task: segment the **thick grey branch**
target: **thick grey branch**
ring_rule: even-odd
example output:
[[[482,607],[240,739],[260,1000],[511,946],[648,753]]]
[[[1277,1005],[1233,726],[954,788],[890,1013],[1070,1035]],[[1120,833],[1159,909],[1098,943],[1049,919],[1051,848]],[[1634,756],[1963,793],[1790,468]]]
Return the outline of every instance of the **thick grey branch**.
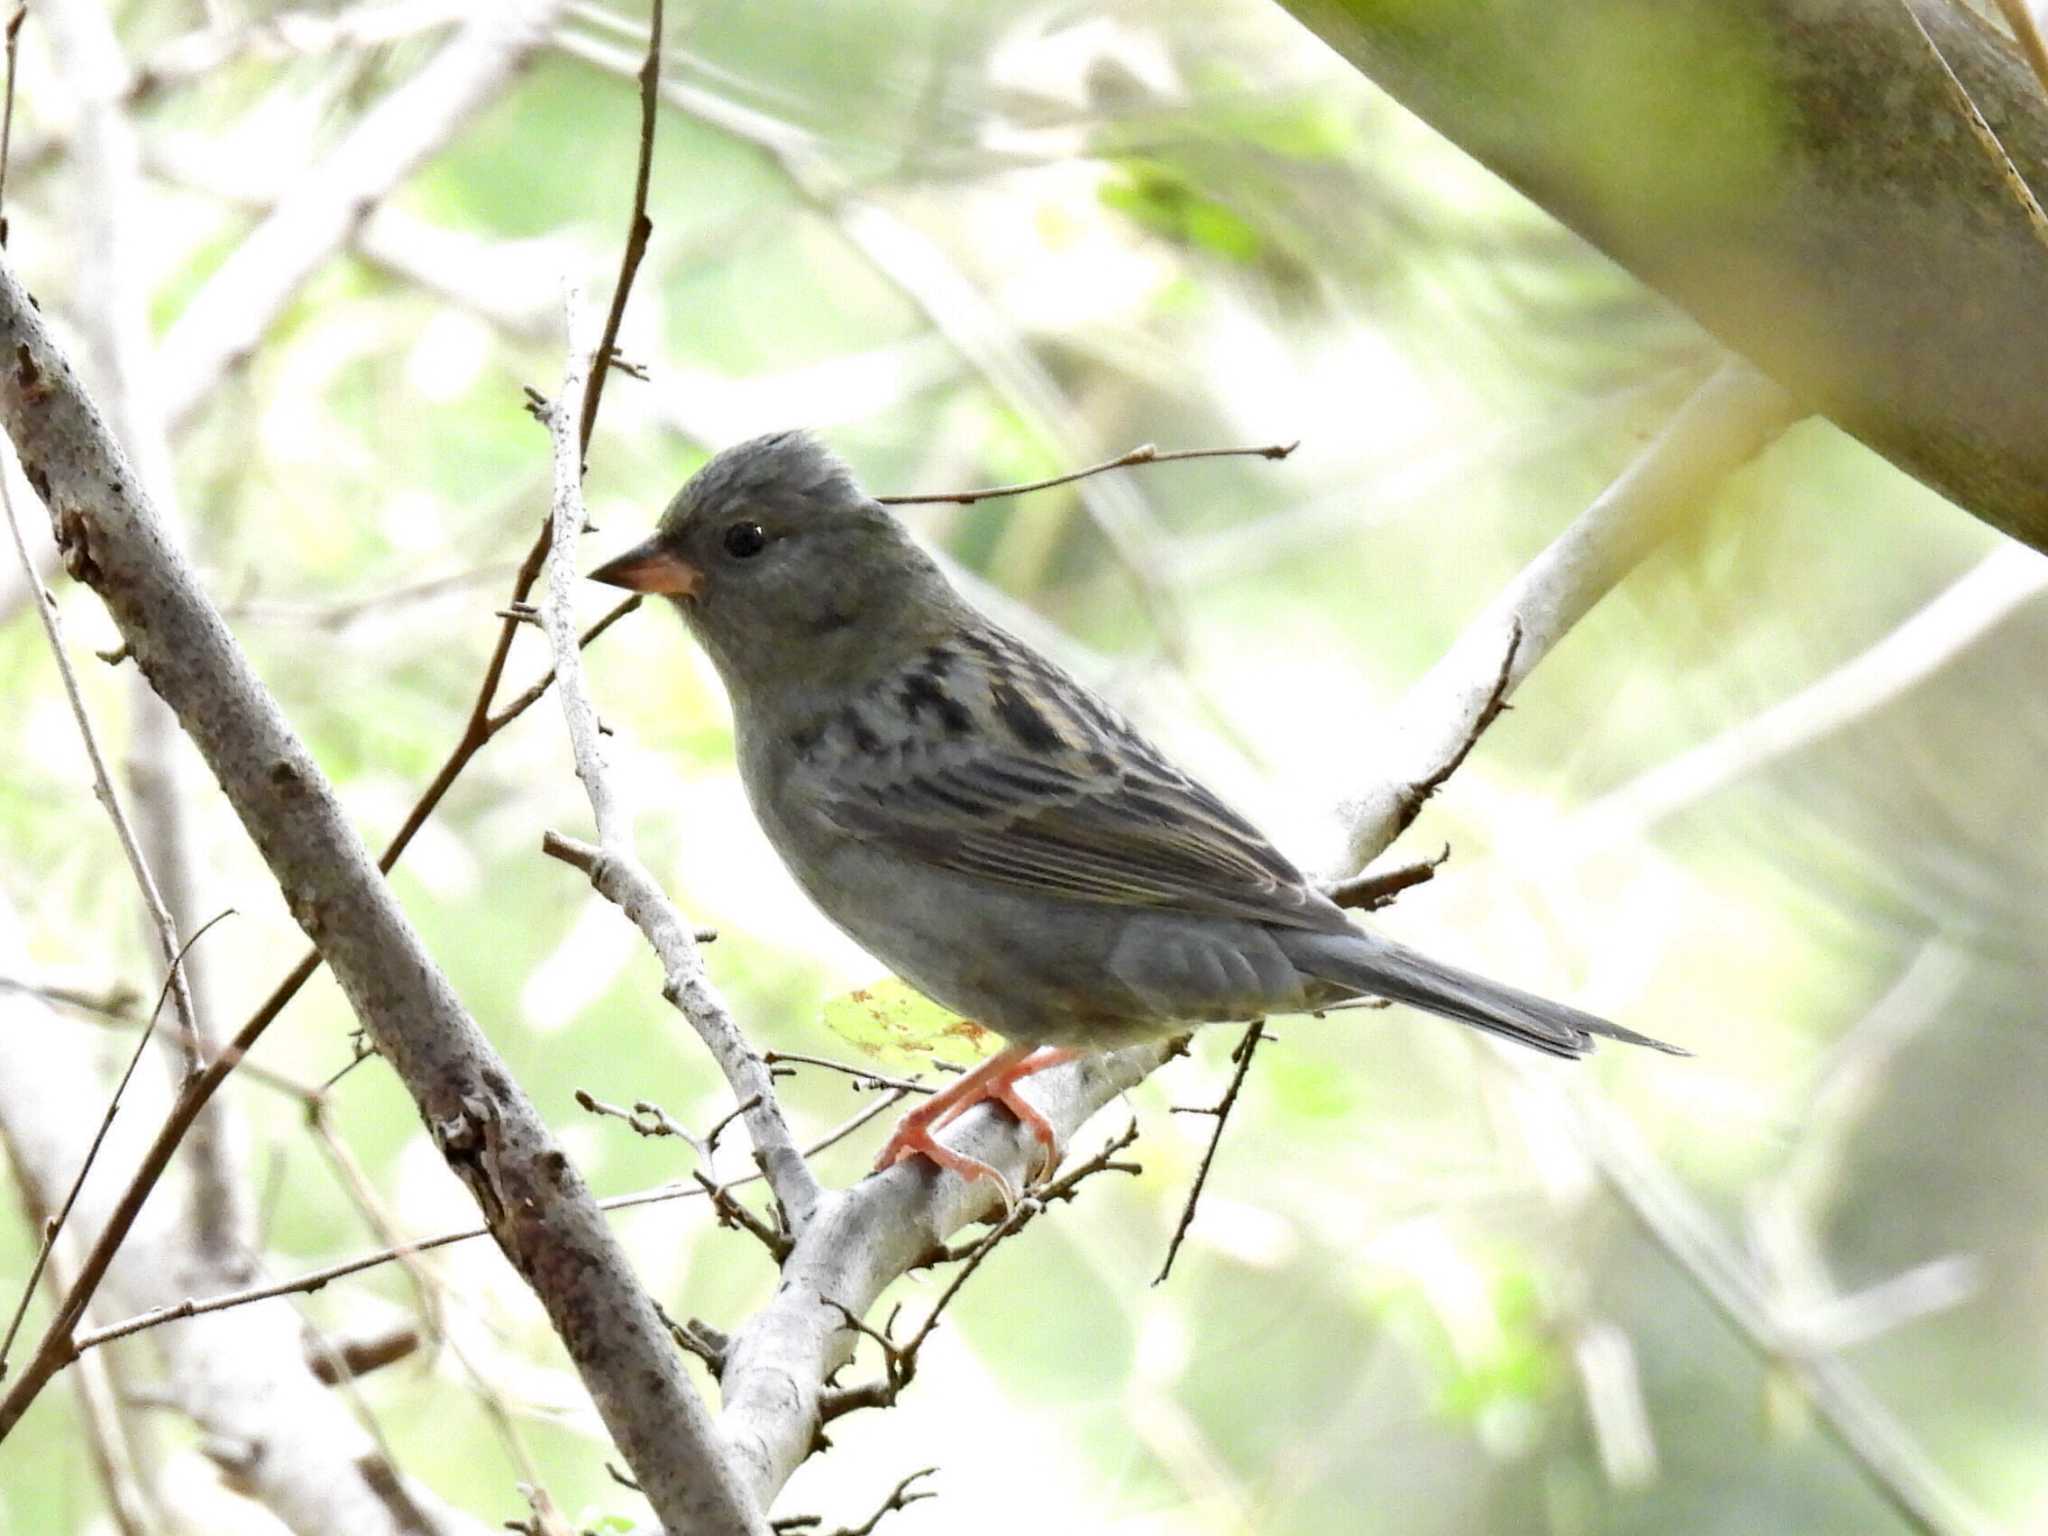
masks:
[[[1838,424],[1995,527],[2048,551],[2048,443],[2037,409],[2048,385],[2040,316],[2048,312],[2048,269],[2032,197],[2019,195],[2015,164],[2040,188],[2048,153],[2048,105],[2022,54],[1969,4],[1948,0],[1496,0],[1487,6],[1387,5],[1371,0],[1282,0],[1288,9],[1402,104],[1665,295]]]
[[[703,1415],[657,1316],[578,1174],[440,974],[348,823],[328,783],[234,643],[11,269],[0,263],[0,413],[31,483],[48,505],[68,570],[100,594],[144,675],[179,716],[277,880],[292,913],[321,952],[370,1036],[407,1086],[441,1149],[475,1195],[501,1247],[544,1303],[602,1416],[662,1518],[674,1532],[766,1530],[721,1461],[698,1454],[711,1438],[678,1431]],[[0,1423],[23,1406],[11,1393]]]

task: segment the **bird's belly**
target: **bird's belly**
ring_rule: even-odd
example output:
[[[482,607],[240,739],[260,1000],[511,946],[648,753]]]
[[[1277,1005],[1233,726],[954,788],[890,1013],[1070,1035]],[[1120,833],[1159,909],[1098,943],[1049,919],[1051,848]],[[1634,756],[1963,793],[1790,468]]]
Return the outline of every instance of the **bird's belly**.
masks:
[[[902,979],[942,1005],[1017,1042],[1100,1049],[1177,1034],[1199,1023],[1240,1020],[1315,1006],[1298,973],[1263,926],[1254,923],[1062,900],[913,863],[847,838],[829,851],[813,847],[783,856],[800,883],[827,917]]]

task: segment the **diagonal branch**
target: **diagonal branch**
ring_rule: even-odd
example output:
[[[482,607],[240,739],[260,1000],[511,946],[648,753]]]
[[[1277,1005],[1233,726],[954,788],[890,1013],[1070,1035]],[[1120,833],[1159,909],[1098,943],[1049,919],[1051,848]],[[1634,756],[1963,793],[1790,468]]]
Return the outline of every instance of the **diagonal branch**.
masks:
[[[1410,820],[1415,799],[1469,748],[1478,727],[1580,620],[1725,479],[1804,414],[1782,390],[1746,364],[1730,361],[1704,383],[1641,454],[1466,627],[1455,644],[1404,697],[1390,722],[1374,722],[1374,737],[1387,739],[1363,794],[1341,807],[1348,838],[1346,865],[1355,870],[1377,856]]]
[[[721,1453],[657,1316],[579,1176],[436,967],[346,819],[331,787],[232,639],[10,267],[0,264],[0,411],[29,481],[49,506],[68,571],[100,594],[142,672],[176,712],[279,883],[294,917],[319,948],[365,1029],[405,1084],[442,1151],[481,1205],[498,1243],[542,1301],[617,1443],[671,1531],[761,1531],[765,1528]],[[0,1434],[6,1433],[68,1356],[68,1339],[125,1228],[110,1225],[86,1263],[81,1283],[54,1318],[31,1367],[0,1404]],[[142,1200],[132,1187],[116,1209],[131,1222]],[[219,1061],[189,1091],[217,1085]],[[170,1155],[161,1135],[148,1160]]]

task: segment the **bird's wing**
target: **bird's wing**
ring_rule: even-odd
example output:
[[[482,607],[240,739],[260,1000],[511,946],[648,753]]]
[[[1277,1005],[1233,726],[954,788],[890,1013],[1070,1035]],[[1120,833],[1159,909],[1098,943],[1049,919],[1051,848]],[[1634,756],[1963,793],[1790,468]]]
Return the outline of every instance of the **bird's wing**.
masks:
[[[846,832],[932,866],[1072,900],[1227,916],[1314,930],[1343,926],[1345,920],[1253,826],[1172,764],[1089,691],[1015,639],[991,628],[954,635],[872,685],[850,705],[796,735],[800,788],[815,809]]]

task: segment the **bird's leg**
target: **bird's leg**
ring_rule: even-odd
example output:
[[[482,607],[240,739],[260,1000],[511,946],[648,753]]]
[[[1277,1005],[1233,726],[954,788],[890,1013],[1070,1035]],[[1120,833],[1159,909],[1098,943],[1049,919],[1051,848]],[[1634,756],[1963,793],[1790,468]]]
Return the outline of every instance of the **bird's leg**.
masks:
[[[1049,1120],[1020,1093],[1018,1086],[1021,1079],[1075,1059],[1083,1053],[1075,1049],[1049,1047],[1037,1051],[1005,1072],[998,1074],[986,1090],[986,1096],[1002,1102],[1032,1133],[1043,1148],[1046,1160],[1041,1176],[1048,1176],[1057,1168],[1063,1154],[1056,1131]]]
[[[1027,1045],[1011,1045],[977,1066],[903,1118],[878,1157],[875,1166],[879,1172],[912,1155],[922,1155],[970,1180],[985,1176],[994,1178],[1004,1190],[1007,1202],[1015,1203],[1008,1180],[989,1165],[936,1142],[933,1133],[979,1103],[992,1098],[1008,1107],[1046,1149],[1050,1165],[1056,1166],[1060,1152],[1056,1133],[1050,1122],[1016,1090],[1020,1079],[1074,1058],[1079,1052],[1061,1048],[1038,1049]]]

